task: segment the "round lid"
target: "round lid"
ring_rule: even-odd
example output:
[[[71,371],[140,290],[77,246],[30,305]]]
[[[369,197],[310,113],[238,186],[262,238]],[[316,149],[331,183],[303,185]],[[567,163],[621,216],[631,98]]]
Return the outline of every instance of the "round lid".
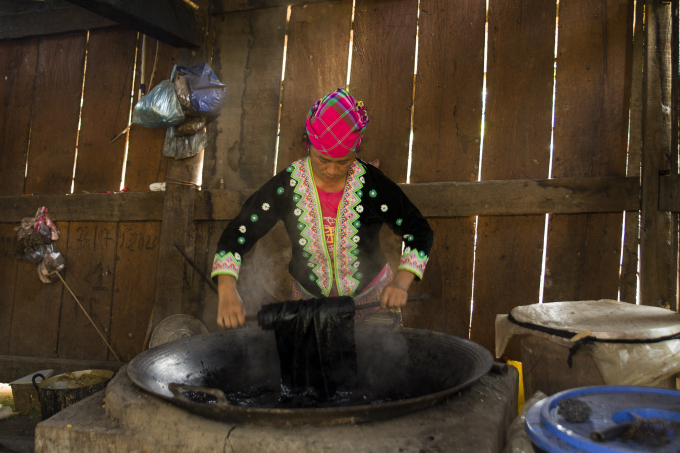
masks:
[[[149,349],[168,342],[197,335],[209,333],[207,327],[198,319],[192,316],[183,314],[177,314],[166,318],[155,328],[150,340]]]
[[[657,453],[680,452],[680,391],[643,387],[597,386],[564,391],[537,403],[527,413],[525,428],[532,442],[549,453],[591,452],[596,453],[653,451]]]
[[[633,304],[611,300],[599,300],[595,301],[555,302],[515,307],[510,313],[515,321],[540,327],[575,333],[590,331],[588,337],[604,340],[654,340],[680,334],[680,315],[667,309]]]

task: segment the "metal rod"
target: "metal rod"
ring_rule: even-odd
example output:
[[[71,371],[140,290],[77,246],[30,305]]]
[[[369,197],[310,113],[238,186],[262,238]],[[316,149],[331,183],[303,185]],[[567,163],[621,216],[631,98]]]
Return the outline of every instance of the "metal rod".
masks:
[[[199,269],[195,263],[189,257],[180,247],[176,242],[175,246],[185,259],[194,269],[201,277],[212,290],[218,295],[218,289],[211,279],[209,279],[205,273]]]
[[[357,306],[356,309],[357,311],[372,308],[380,307],[380,301],[375,301],[377,302],[373,302]],[[409,302],[419,300],[424,300],[428,299],[428,295],[426,294],[420,294],[422,295],[410,296],[407,298],[407,302]]]
[[[365,310],[365,309],[374,308],[380,307],[380,303],[381,302],[378,301],[360,305],[356,307],[356,311]],[[411,296],[407,298],[407,301],[423,300],[428,299],[428,294],[422,294],[415,296]],[[258,314],[252,315],[246,315],[245,318],[246,322],[252,322],[258,320]]]
[[[63,283],[68,290],[76,301],[81,309],[85,314],[88,319],[97,331],[110,350],[119,362],[121,361],[120,359],[106,339],[97,327],[78,299],[57,270],[53,273],[55,273]]]

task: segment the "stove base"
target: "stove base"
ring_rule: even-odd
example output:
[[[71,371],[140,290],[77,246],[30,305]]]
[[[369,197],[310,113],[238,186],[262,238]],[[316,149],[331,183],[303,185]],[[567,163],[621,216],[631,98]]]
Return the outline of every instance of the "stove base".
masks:
[[[123,368],[106,389],[64,410],[36,426],[35,453],[70,452],[110,453],[163,451],[168,453],[217,451],[222,452],[270,452],[274,453],[323,452],[393,452],[413,453],[433,451],[446,452],[500,452],[504,445],[507,427],[517,414],[517,395],[518,375],[513,366],[506,376],[489,374],[450,400],[426,410],[387,421],[357,425],[291,428],[287,429],[220,423],[188,412],[140,390],[131,382]]]

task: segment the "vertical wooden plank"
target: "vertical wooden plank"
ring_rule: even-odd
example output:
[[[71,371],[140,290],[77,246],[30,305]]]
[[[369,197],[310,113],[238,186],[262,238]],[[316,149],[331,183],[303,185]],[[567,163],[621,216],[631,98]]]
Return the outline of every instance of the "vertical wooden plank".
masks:
[[[673,243],[671,235],[671,218],[668,212],[658,211],[658,200],[659,172],[669,169],[671,121],[670,113],[662,108],[670,104],[670,69],[669,65],[671,21],[669,4],[648,0],[645,4],[645,41],[646,45],[643,78],[642,147],[642,190],[640,248],[640,304],[668,307],[675,310],[676,275],[677,270],[674,264],[676,254],[669,245]]]
[[[561,0],[560,5],[560,21],[557,62],[553,165],[553,178],[614,176],[625,175],[630,95],[630,58],[632,35],[633,3],[626,0],[608,0],[600,3],[587,0]],[[570,300],[617,299],[618,295],[623,213],[601,214],[550,215],[544,300],[547,302]]]
[[[283,84],[283,93],[280,126],[280,135],[277,171],[281,170],[294,161],[307,155],[307,151],[302,144],[301,138],[305,128],[306,115],[317,100],[338,88],[346,85],[352,6],[352,0],[341,0],[314,4],[293,6],[289,23],[285,78]]]
[[[59,321],[62,304],[62,294],[66,292],[62,283],[58,280],[50,284],[45,284],[40,281],[37,272],[37,265],[22,261],[17,264],[17,275],[11,327],[9,350],[9,355],[15,355],[39,357],[57,357]],[[69,234],[69,224],[65,222],[55,222],[61,233],[57,245],[58,249],[67,259],[66,271],[62,271],[62,276],[68,276],[69,269],[67,245]]]
[[[632,64],[629,139],[626,176],[640,176],[640,172],[642,145],[641,131],[642,125],[642,86],[644,55],[643,24],[644,20],[644,1],[637,1],[636,6]],[[624,248],[619,288],[621,301],[636,303],[638,286],[639,235],[640,231],[639,226],[640,217],[639,212],[625,212]]]
[[[482,178],[486,180],[501,179],[544,178],[548,175],[551,123],[555,21],[555,3],[538,0],[491,0],[489,4],[488,21],[487,88],[485,137],[482,160]],[[542,257],[544,216],[515,216],[511,217],[479,217],[471,339],[494,351],[494,326],[496,314],[509,312],[513,307],[538,302]],[[519,355],[517,350],[509,355]]]
[[[73,173],[73,167],[80,110],[86,40],[86,32],[40,37],[36,85],[34,99],[25,193],[42,194],[64,194],[70,192]]]
[[[217,188],[220,178],[224,178],[226,189],[257,188],[273,176],[278,118],[287,8],[282,7],[234,13],[214,17],[215,26],[214,67],[221,81],[226,85],[228,95],[220,116],[216,121],[217,135],[215,148],[205,151],[203,180],[205,188]]]
[[[33,94],[35,87],[35,77],[38,49],[38,38],[7,41],[0,43],[0,89],[0,118],[2,118],[2,129],[0,129],[0,142],[2,149],[0,156],[0,166],[2,173],[0,180],[0,196],[14,196],[23,194],[26,158],[28,147],[33,101]]]
[[[404,325],[408,327],[424,328],[467,338],[469,334],[470,310],[472,288],[474,245],[474,217],[467,218],[433,219],[428,220],[434,232],[435,238],[425,276],[421,282],[414,284],[411,291],[413,295],[428,294],[428,301],[409,303],[404,310]]]
[[[116,267],[115,255],[116,251],[117,224],[113,222],[72,222],[69,228],[67,273],[64,279],[101,332],[109,339],[110,318],[114,276]],[[88,319],[69,292],[64,290],[59,327],[59,343],[58,354],[60,358],[100,360],[106,360],[108,348]]]
[[[0,298],[0,354],[7,354],[9,347],[14,295],[16,286],[17,262],[15,254],[16,233],[13,229],[15,225],[11,224],[0,224],[0,294],[3,294]]]
[[[127,126],[130,108],[130,90],[132,83],[136,38],[136,32],[128,29],[120,28],[91,31],[88,43],[87,62],[83,99],[81,127],[79,139],[74,188],[74,193],[108,191],[119,191],[125,148],[125,136],[111,143],[111,139]]]
[[[413,78],[417,13],[417,0],[358,0],[355,7],[354,38],[350,86],[351,92],[356,99],[365,103],[370,121],[362,140],[360,157],[369,161],[380,158],[380,168],[389,178],[398,183],[406,182],[410,134],[411,110],[413,99]]]
[[[481,133],[481,126],[486,12],[484,2],[469,0],[452,4],[444,0],[421,0],[419,27],[418,71],[415,90],[414,129],[411,175],[411,182],[477,181]]]
[[[162,148],[166,133],[166,129],[151,129],[138,126],[132,126],[129,135],[128,156],[127,160],[124,185],[131,191],[148,191],[151,183],[165,180],[167,158],[161,155]],[[156,55],[156,40],[148,37],[146,41],[145,79],[147,93],[161,81],[169,79],[173,66],[179,62],[179,49],[163,43],[159,43],[155,75],[151,86],[149,83]],[[134,102],[138,102],[138,90],[141,73],[141,45],[142,37],[140,36],[138,42],[134,95]],[[125,135],[118,140],[124,142]],[[124,126],[115,133],[118,133],[123,130]],[[128,117],[126,113],[126,122]]]
[[[129,361],[143,350],[146,333],[148,328],[154,301],[156,280],[156,272],[160,239],[161,222],[121,222],[118,227],[118,234],[116,258],[116,270],[111,319],[111,343],[122,361]],[[109,351],[108,360],[116,360]]]
[[[452,180],[477,181],[480,146],[486,10],[483,2],[467,1],[456,4],[440,0],[420,0],[418,73],[416,79],[413,126],[414,130],[411,177],[411,182],[431,182]],[[413,293],[427,293],[430,297],[426,303],[409,304],[404,311],[405,325],[426,328],[465,337],[469,335],[470,303],[471,299],[474,243],[474,217],[448,219],[430,219],[435,235],[435,241],[424,280],[414,286]]]

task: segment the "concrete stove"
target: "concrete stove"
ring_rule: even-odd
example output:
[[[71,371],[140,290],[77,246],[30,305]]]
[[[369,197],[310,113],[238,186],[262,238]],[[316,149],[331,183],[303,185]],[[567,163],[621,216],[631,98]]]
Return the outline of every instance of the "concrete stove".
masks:
[[[127,376],[126,369],[122,368],[106,389],[66,409],[38,425],[36,429],[36,453],[69,452],[107,453],[120,452],[267,452],[277,453],[300,452],[401,452],[405,453],[432,452],[500,452],[504,444],[507,427],[517,414],[517,396],[518,374],[511,366],[506,376],[489,374],[448,401],[426,410],[386,421],[356,425],[290,428],[277,428],[222,423],[201,417],[166,402],[137,388]]]

